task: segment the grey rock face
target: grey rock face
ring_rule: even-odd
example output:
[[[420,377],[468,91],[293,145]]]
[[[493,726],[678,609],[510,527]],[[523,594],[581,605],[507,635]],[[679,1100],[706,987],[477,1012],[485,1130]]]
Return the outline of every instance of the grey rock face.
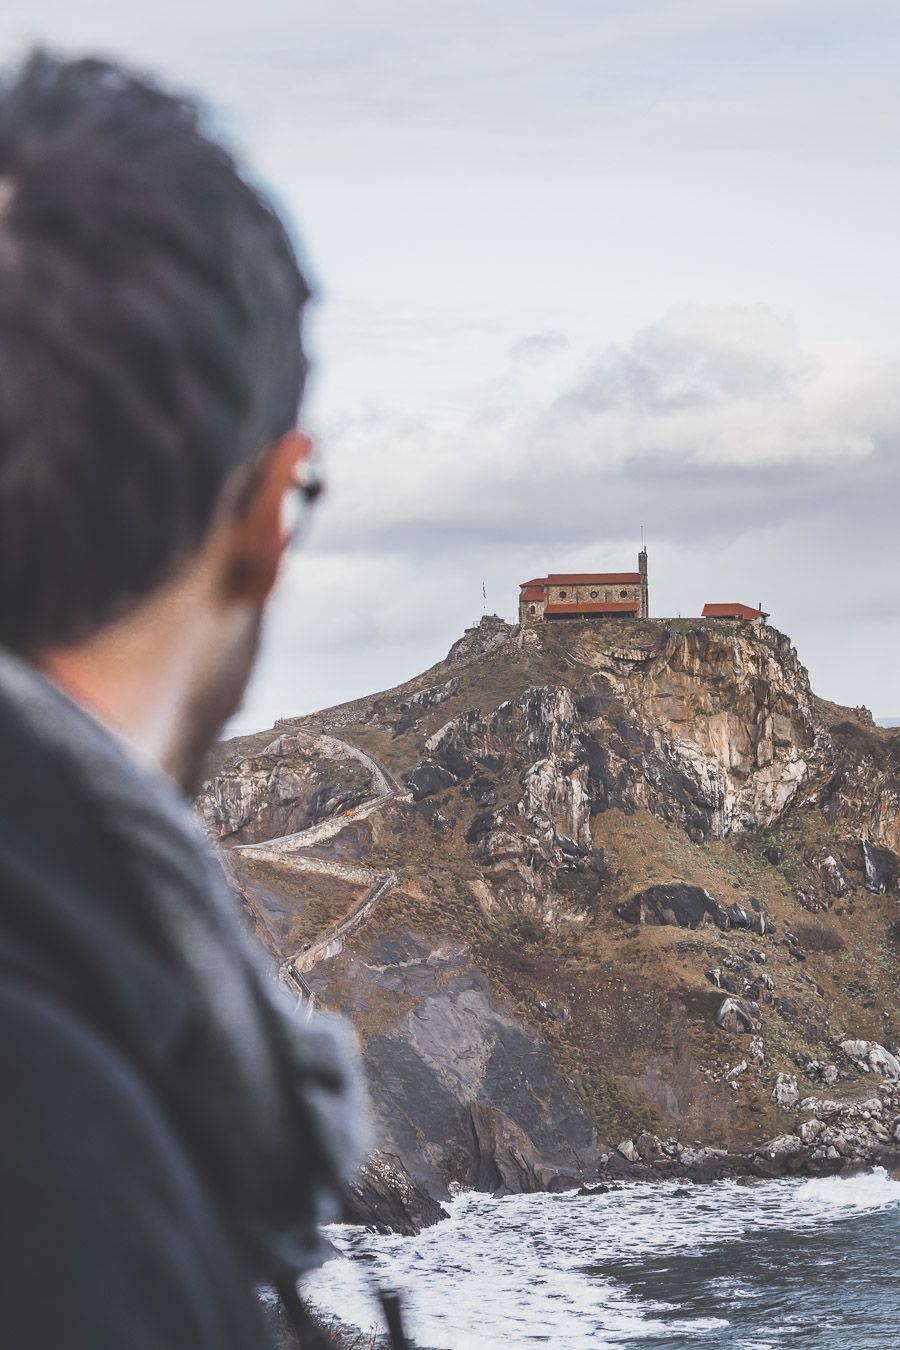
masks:
[[[465,785],[514,763],[523,789],[517,803],[500,803],[490,785],[478,804],[498,807],[490,826],[484,820],[472,842],[500,908],[523,909],[552,922],[560,900],[550,896],[556,869],[578,870],[591,849],[591,817],[614,806],[630,814],[644,808],[665,820],[679,822],[696,843],[771,823],[792,800],[808,772],[807,758],[816,737],[807,676],[786,639],[775,631],[726,636],[704,629],[689,632],[636,629],[629,649],[592,642],[583,660],[592,667],[593,688],[577,697],[566,684],[535,685],[491,710],[476,708],[451,718],[425,741],[426,758],[407,781],[416,793],[454,786],[452,780],[431,778],[434,765]],[[765,920],[736,905],[733,923],[765,932]],[[542,636],[531,631],[517,638],[519,645],[540,645]]]
[[[494,807],[497,803],[497,790],[495,782],[488,775],[478,775],[464,786],[462,790],[463,795],[471,798],[475,804],[481,807]]]
[[[643,806],[666,819],[678,820],[696,842],[771,823],[794,797],[808,771],[805,755],[815,738],[808,679],[786,639],[772,630],[752,636],[725,637],[706,628],[685,633],[662,629],[654,645],[642,636],[641,661],[611,651],[598,657],[623,712],[605,711],[599,735],[586,728],[595,744],[596,773],[607,796],[624,806]]]
[[[750,929],[754,926],[753,919],[746,909],[742,906],[734,904],[727,907],[726,912],[727,918],[732,928]]]
[[[887,746],[859,743],[858,731],[845,725],[833,728],[835,748],[835,771],[820,795],[820,804],[827,822],[862,840],[867,886],[876,891],[893,889],[900,880],[900,789],[898,785],[898,769],[900,765],[900,743],[895,741]]]
[[[506,623],[496,615],[484,615],[477,626],[466,630],[465,634],[451,648],[447,658],[447,663],[455,667],[463,667],[475,661],[484,659],[492,653],[510,644],[514,640],[517,628]]]
[[[449,720],[424,742],[429,759],[416,767],[406,780],[414,792],[429,790],[434,782],[449,786],[453,780],[463,784],[461,791],[482,807],[494,807],[497,802],[496,776],[512,758],[517,765],[525,764],[518,776],[522,791],[518,800],[478,813],[465,836],[473,847],[475,860],[501,908],[522,909],[552,920],[559,899],[547,903],[558,871],[603,872],[603,854],[592,846],[592,779],[578,732],[578,716],[574,696],[567,687],[537,686],[526,689],[516,702],[506,701],[484,716],[477,708]],[[442,772],[453,777],[439,780],[433,775]]]
[[[546,1188],[555,1176],[578,1173],[594,1164],[597,1157],[593,1124],[559,1077],[544,1039],[495,1007],[485,976],[469,964],[466,949],[449,943],[437,948],[411,934],[401,941],[377,940],[364,962],[354,961],[343,977],[363,1007],[383,990],[400,1000],[410,996],[416,1001],[410,1011],[368,1042],[365,1056],[374,1104],[376,1133],[384,1152],[400,1158],[416,1184],[441,1191],[453,1183],[514,1190]],[[310,982],[325,994],[333,966],[324,965],[313,970]]]
[[[785,1073],[778,1073],[771,1095],[772,1103],[783,1110],[789,1110],[796,1106],[800,1098],[800,1094],[796,1077]]]
[[[830,852],[816,861],[815,866],[827,894],[832,897],[840,897],[846,894],[850,887],[847,875],[842,865]]]
[[[418,725],[421,715],[453,697],[459,689],[460,679],[455,676],[440,684],[422,689],[400,704],[400,715],[394,724],[395,734],[401,734]]]
[[[801,1053],[794,1057],[797,1064],[810,1079],[820,1082],[827,1086],[833,1086],[839,1079],[839,1070],[835,1064],[810,1058]]]
[[[900,1080],[900,1060],[878,1043],[861,1040],[846,1040],[841,1043],[841,1049],[850,1061],[863,1071],[877,1073],[889,1079]]]
[[[761,1024],[761,1013],[758,1005],[750,1000],[729,997],[722,1002],[715,1016],[716,1025],[724,1030],[752,1035],[759,1031]]]
[[[375,794],[373,775],[350,748],[331,738],[282,733],[260,749],[248,754],[233,753],[216,774],[202,785],[196,800],[197,809],[213,838],[241,843],[252,843],[298,832],[351,808]]]
[[[577,1168],[552,1166],[542,1161],[532,1140],[500,1108],[481,1102],[472,1103],[470,1115],[474,1148],[474,1156],[469,1182],[476,1189],[499,1195],[525,1193],[536,1191],[568,1189],[582,1175]]]
[[[772,1162],[783,1164],[787,1159],[802,1152],[803,1142],[799,1136],[791,1133],[769,1140],[758,1152],[765,1155]]]
[[[460,780],[466,780],[482,768],[496,773],[502,768],[503,756],[495,735],[495,721],[503,722],[502,712],[486,723],[478,709],[472,709],[444,724],[425,743],[425,749],[433,761],[440,764]]]

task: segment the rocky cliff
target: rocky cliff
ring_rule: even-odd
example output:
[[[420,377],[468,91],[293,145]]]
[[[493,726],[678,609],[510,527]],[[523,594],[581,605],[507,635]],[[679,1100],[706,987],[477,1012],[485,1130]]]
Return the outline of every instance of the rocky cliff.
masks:
[[[566,1184],[595,1168],[715,1171],[725,1156],[743,1158],[750,1170],[840,1168],[849,1160],[889,1155],[899,1139],[890,1065],[900,1032],[896,962],[900,932],[900,731],[875,728],[863,710],[841,709],[816,698],[790,640],[772,628],[711,622],[608,620],[519,629],[488,618],[454,645],[445,661],[404,686],[223,746],[199,803],[213,833],[222,841],[252,922],[301,996],[348,1012],[363,1037],[376,1105],[381,1171],[437,1192],[454,1183],[509,1190]],[[847,1052],[861,1043],[873,1048],[874,1060]]]

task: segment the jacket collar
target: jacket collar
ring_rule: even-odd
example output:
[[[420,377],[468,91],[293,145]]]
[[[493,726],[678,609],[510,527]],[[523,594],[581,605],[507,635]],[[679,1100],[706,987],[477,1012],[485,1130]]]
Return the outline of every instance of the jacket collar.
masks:
[[[29,726],[0,680],[0,955],[5,973],[44,983],[115,1039],[129,1043],[129,1049],[152,1062],[164,1061],[172,1052],[189,1017],[191,997],[183,982],[142,939],[129,911],[129,881],[124,863],[105,835],[69,762]]]

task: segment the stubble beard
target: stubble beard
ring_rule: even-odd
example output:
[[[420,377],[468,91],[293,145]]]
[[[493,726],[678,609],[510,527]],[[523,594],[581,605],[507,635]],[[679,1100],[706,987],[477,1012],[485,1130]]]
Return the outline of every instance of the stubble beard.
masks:
[[[264,606],[248,608],[245,625],[214,661],[207,678],[199,682],[195,694],[186,706],[171,771],[187,795],[193,797],[206,777],[210,754],[227,722],[240,708],[258,656],[262,635]]]

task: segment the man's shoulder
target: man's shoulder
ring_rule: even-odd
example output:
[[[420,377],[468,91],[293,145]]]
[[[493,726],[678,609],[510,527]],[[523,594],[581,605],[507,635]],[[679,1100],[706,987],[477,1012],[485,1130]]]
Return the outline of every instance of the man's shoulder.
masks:
[[[115,1046],[48,991],[10,973],[0,973],[0,1081],[4,1086],[4,1106],[0,1116],[0,1244],[5,1254],[0,1274],[0,1297],[6,1333],[16,1330],[9,1343],[24,1347],[62,1343],[105,1350],[124,1343],[125,1329],[143,1321],[146,1331],[128,1345],[211,1348],[265,1345],[248,1277],[227,1239],[211,1203],[147,1081]]]
[[[139,1047],[144,1057],[161,1062],[172,1052],[190,1014],[190,990],[147,940],[130,899],[133,886],[121,847],[109,835],[72,763],[24,724],[0,689],[0,743],[3,747],[0,780],[0,978],[6,979],[8,991],[44,986],[69,1003],[75,1016],[89,1009],[95,1021],[104,1021],[108,1038]]]
[[[67,1128],[83,1117],[94,1125],[84,1162],[94,1153],[111,1162],[135,1149],[140,1170],[149,1171],[163,1156],[171,1167],[171,1139],[164,1115],[148,1082],[135,1068],[118,1046],[88,1021],[55,990],[14,967],[0,968],[0,1024],[5,1032],[0,1039],[0,1079],[5,1085],[5,1109],[0,1114],[0,1138],[30,1122],[28,1134],[20,1142],[28,1154],[51,1142],[59,1150],[51,1165],[58,1166],[70,1147],[82,1147],[67,1138]],[[8,1152],[0,1147],[0,1168],[8,1162]],[[45,1101],[49,1109],[39,1109]]]

